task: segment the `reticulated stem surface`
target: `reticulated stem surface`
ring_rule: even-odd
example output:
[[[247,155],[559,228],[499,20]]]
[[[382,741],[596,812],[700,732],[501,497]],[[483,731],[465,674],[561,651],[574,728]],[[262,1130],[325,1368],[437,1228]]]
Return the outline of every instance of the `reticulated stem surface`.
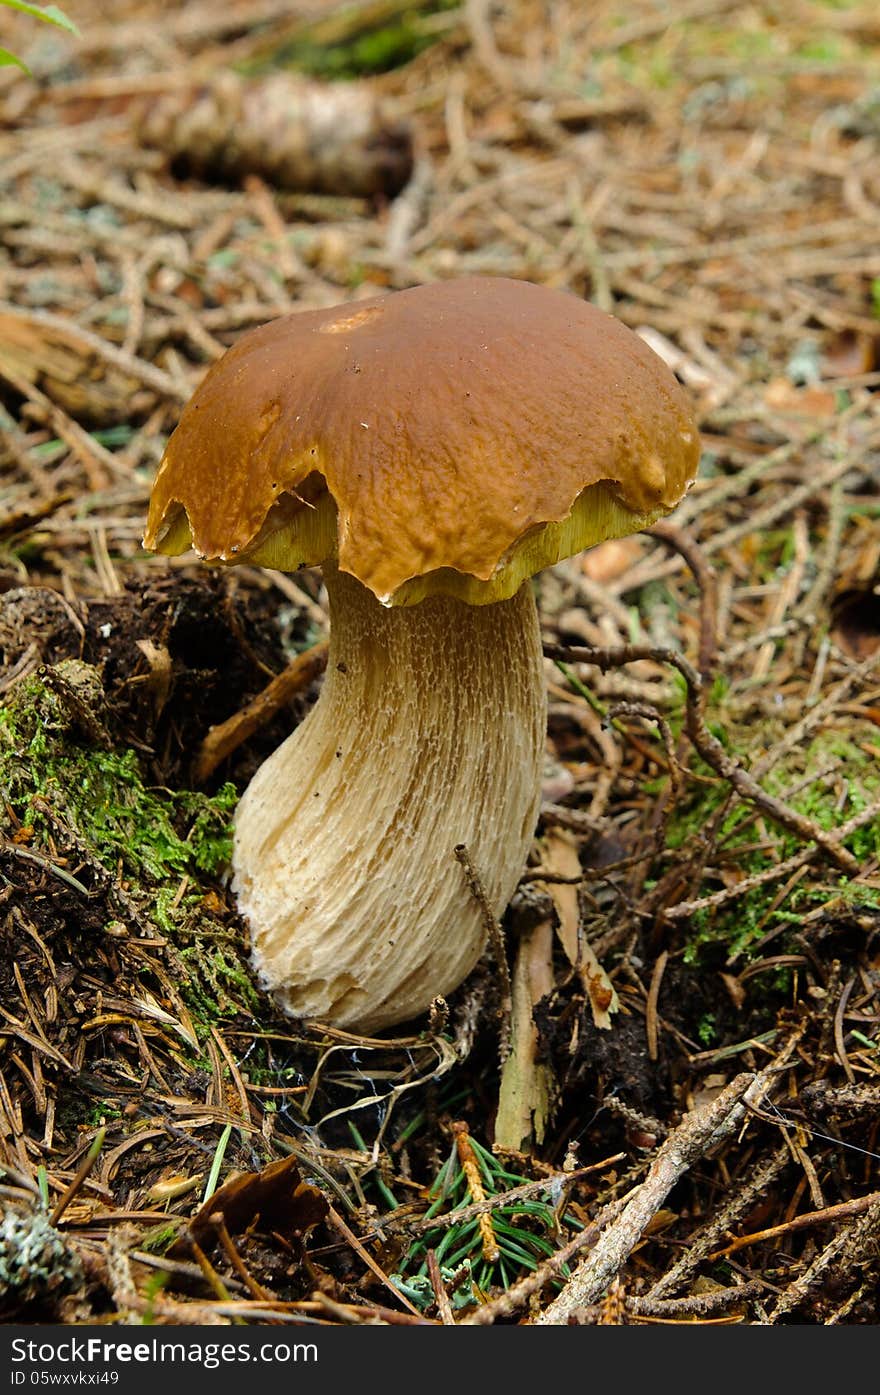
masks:
[[[478,608],[448,597],[432,597],[411,608],[385,608],[358,581],[328,565],[324,569],[331,609],[331,649],[322,695],[306,719],[261,767],[239,803],[234,840],[234,890],[252,933],[254,964],[266,986],[291,1013],[365,1031],[385,1028],[425,1010],[434,997],[454,989],[477,962],[486,941],[482,919],[453,850],[465,843],[497,915],[504,910],[523,868],[538,813],[545,730],[545,696],[537,612],[528,583],[510,600]]]

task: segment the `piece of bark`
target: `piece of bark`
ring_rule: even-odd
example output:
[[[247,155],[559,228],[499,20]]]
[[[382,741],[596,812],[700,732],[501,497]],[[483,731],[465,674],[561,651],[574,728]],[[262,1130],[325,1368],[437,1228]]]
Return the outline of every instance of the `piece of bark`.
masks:
[[[98,427],[114,424],[127,418],[130,413],[132,397],[141,387],[137,381],[99,359],[89,348],[73,326],[69,333],[55,316],[50,324],[21,313],[0,311],[0,373],[7,372],[43,390],[49,398],[78,420]]]
[[[256,174],[277,188],[352,196],[396,195],[408,181],[413,167],[412,130],[364,82],[323,83],[280,72],[262,79],[247,79],[226,71],[202,84],[163,94],[146,105],[137,124],[140,140],[167,153],[193,172],[208,178],[237,181]]]
[[[597,1301],[631,1254],[674,1185],[685,1172],[739,1127],[747,1116],[747,1107],[758,1105],[775,1078],[768,1071],[757,1075],[744,1073],[736,1077],[712,1103],[688,1113],[656,1153],[644,1181],[632,1191],[622,1212],[603,1232],[589,1253],[575,1268],[562,1290],[537,1318],[537,1325],[566,1325],[576,1310]]]
[[[495,1148],[528,1152],[532,1143],[542,1143],[549,1116],[554,1090],[554,1076],[550,1066],[537,1060],[538,1030],[533,1017],[533,1008],[553,988],[552,955],[554,930],[552,920],[546,919],[524,932],[520,939],[512,981],[511,1050],[503,1065],[494,1133]]]
[[[611,1028],[611,1014],[618,1010],[619,1004],[615,989],[592,949],[579,935],[580,916],[577,886],[550,882],[545,888],[552,900],[558,916],[558,935],[569,961],[579,974],[589,1002],[595,1026],[606,1031]],[[569,831],[559,828],[550,828],[542,841],[542,866],[558,875],[576,877],[581,871],[577,842]]]

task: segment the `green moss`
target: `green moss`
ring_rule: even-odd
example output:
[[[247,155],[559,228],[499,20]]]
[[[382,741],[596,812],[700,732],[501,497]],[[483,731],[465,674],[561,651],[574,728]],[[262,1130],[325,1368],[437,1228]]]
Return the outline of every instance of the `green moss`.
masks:
[[[210,797],[200,792],[151,786],[146,780],[138,753],[129,748],[113,749],[102,724],[103,693],[97,671],[78,661],[67,661],[19,683],[9,704],[0,710],[0,787],[4,792],[0,823],[9,835],[20,825],[31,830],[29,847],[48,846],[49,835],[63,845],[65,829],[85,862],[91,860],[125,888],[126,895],[171,942],[187,975],[180,985],[200,1036],[232,1010],[256,1011],[261,1000],[244,967],[242,938],[211,915],[205,903],[206,883],[219,874],[231,855],[231,819],[238,798],[230,783]]]
[[[51,671],[62,679],[60,688],[35,675],[20,684],[10,705],[0,712],[0,786],[17,818],[40,834],[51,832],[53,820],[45,805],[69,824],[107,870],[153,887],[187,875],[215,874],[231,853],[231,817],[237,798],[233,785],[225,785],[213,798],[192,790],[172,791],[146,785],[137,753],[131,749],[114,750],[94,744],[99,731],[100,687],[95,671],[76,661],[67,661]],[[84,732],[91,716],[94,728]]]
[[[804,748],[788,753],[762,781],[764,788],[829,833],[865,810],[880,797],[880,765],[859,744],[859,736],[875,741],[876,730],[866,724],[844,733],[836,730],[823,731]],[[707,946],[722,944],[726,954],[742,954],[773,927],[787,922],[799,927],[805,914],[819,905],[854,911],[880,909],[880,890],[839,877],[830,894],[828,882],[831,874],[819,863],[815,875],[802,879],[780,906],[772,906],[782,883],[774,879],[743,893],[727,905],[702,909],[691,916],[684,961],[697,964]],[[755,876],[799,852],[805,845],[796,835],[764,819],[765,830],[772,835],[772,847],[766,847],[764,834],[756,834],[754,806],[737,800],[720,820],[715,835],[715,847],[729,854],[742,847],[744,852],[731,863],[743,877]],[[667,846],[684,849],[698,838],[718,815],[730,792],[726,781],[693,786],[692,797],[675,808],[667,833]],[[874,817],[843,839],[843,846],[863,865],[880,853],[880,820]],[[746,740],[754,750],[755,736],[753,729],[746,738],[727,732],[727,744],[734,754],[742,753]],[[838,764],[831,778],[811,778],[834,763]],[[718,888],[710,885],[700,889],[704,895]]]
[[[163,1255],[179,1236],[181,1227],[179,1223],[171,1222],[167,1224],[160,1224],[146,1233],[139,1241],[139,1245],[142,1250],[152,1254]]]
[[[236,940],[226,932],[216,933],[216,925],[212,937],[203,925],[189,947],[180,950],[180,958],[190,971],[187,999],[201,1024],[219,1023],[232,1012],[246,1010],[258,1015],[262,999],[252,980],[243,968]]]
[[[814,36],[802,43],[795,51],[797,57],[803,59],[825,64],[841,64],[845,62],[851,51],[850,46],[840,37],[832,34]]]
[[[248,65],[247,71],[264,70],[271,66],[286,66],[322,79],[344,80],[382,73],[405,65],[440,37],[443,31],[431,18],[456,7],[458,0],[413,0],[408,4],[377,0],[367,3],[360,1],[314,22],[298,26],[294,36],[280,47],[264,55],[260,63]]]
[[[717,1020],[715,1014],[706,1012],[700,1020],[697,1027],[697,1035],[701,1043],[705,1046],[709,1046],[713,1044],[717,1036]]]
[[[116,1103],[106,1100],[102,1100],[95,1103],[91,1110],[86,1114],[85,1123],[88,1128],[95,1129],[100,1127],[108,1122],[122,1117],[122,1110]]]

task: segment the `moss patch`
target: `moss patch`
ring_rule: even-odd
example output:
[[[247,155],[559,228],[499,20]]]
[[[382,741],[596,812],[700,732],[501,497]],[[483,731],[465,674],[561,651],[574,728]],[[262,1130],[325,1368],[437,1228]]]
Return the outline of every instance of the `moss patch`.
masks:
[[[268,68],[283,66],[323,79],[334,80],[354,79],[386,72],[405,65],[442,36],[443,29],[435,17],[456,8],[457,0],[367,0],[367,3],[353,3],[317,20],[296,25],[285,41],[267,48],[257,59],[241,66],[244,72],[264,71]]]
[[[0,785],[5,793],[5,807],[0,813],[0,829],[23,850],[60,848],[81,862],[101,868],[151,925],[168,937],[187,973],[180,987],[200,1035],[231,1010],[255,1010],[261,1001],[243,963],[244,945],[239,931],[224,924],[221,900],[210,884],[221,873],[231,854],[231,819],[238,798],[234,785],[227,784],[211,797],[200,792],[153,787],[145,782],[140,758],[134,748],[112,748],[103,725],[103,692],[98,671],[76,659],[47,668],[19,684],[9,705],[0,711]],[[113,917],[107,917],[107,928],[113,933]]]
[[[871,724],[855,720],[845,732],[835,729],[824,730],[805,746],[788,753],[761,782],[767,790],[826,831],[834,830],[864,811],[880,797],[880,763],[871,750],[877,746],[877,731]],[[775,905],[784,881],[771,880],[747,891],[727,904],[698,911],[692,916],[685,960],[691,963],[699,961],[704,947],[721,944],[728,954],[746,953],[771,928],[785,921],[799,927],[807,914],[819,906],[849,909],[854,913],[880,911],[880,889],[861,883],[852,883],[829,869],[827,877],[812,877]],[[679,806],[671,819],[666,841],[671,848],[687,847],[717,818],[712,865],[724,862],[739,879],[754,877],[799,852],[805,846],[794,835],[759,818],[753,806],[738,801],[718,817],[730,793],[725,782],[696,786],[693,797]],[[874,817],[843,839],[843,845],[863,865],[880,852],[880,819]],[[725,745],[733,750],[737,745],[734,732],[725,733]]]

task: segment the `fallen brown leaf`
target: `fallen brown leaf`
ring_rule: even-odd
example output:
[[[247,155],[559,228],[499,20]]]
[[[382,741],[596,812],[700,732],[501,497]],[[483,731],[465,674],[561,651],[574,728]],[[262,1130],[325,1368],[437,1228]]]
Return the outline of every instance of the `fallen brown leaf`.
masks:
[[[190,1220],[187,1233],[178,1240],[169,1252],[173,1256],[186,1253],[189,1238],[202,1246],[213,1238],[216,1228],[212,1218],[220,1213],[231,1236],[255,1227],[265,1232],[304,1235],[327,1216],[327,1202],[319,1189],[303,1181],[295,1158],[288,1157],[270,1164],[257,1173],[247,1172],[232,1178],[210,1196]]]

